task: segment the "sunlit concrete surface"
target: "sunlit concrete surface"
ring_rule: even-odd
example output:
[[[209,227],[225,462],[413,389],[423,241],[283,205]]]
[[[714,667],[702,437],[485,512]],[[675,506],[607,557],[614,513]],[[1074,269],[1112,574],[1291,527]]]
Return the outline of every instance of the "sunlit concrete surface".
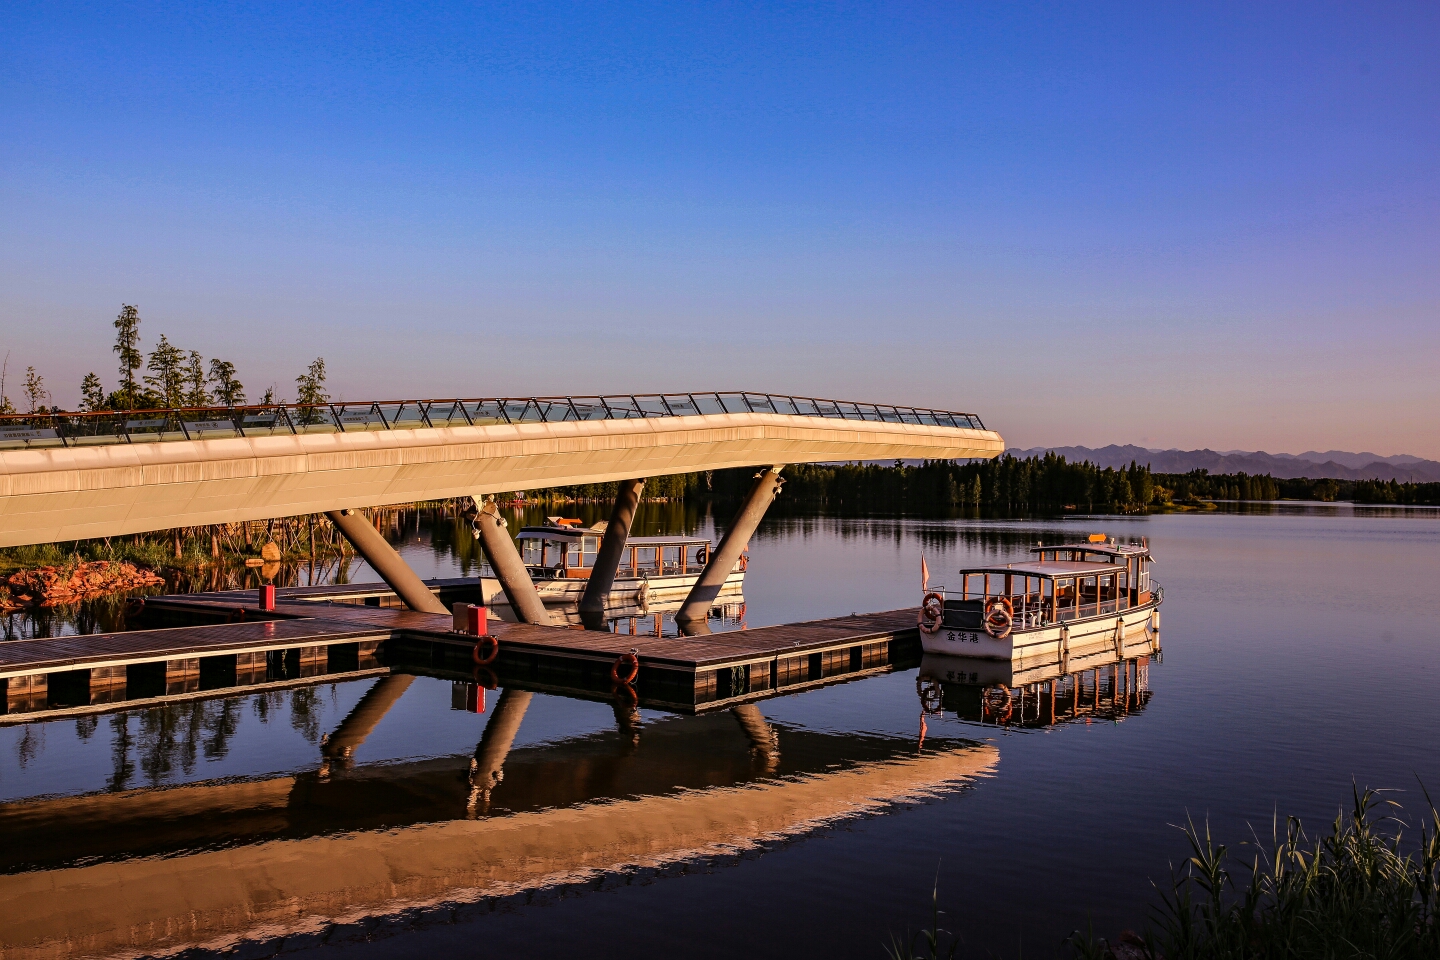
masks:
[[[515,424],[0,450],[0,547],[122,535],[174,527],[243,521],[451,497],[758,465],[861,460],[988,458],[1003,453],[1004,439],[992,430],[759,413],[739,413],[638,419]]]
[[[785,779],[446,822],[239,845],[234,847],[0,876],[5,922],[0,928],[0,954],[10,960],[171,953],[193,945],[221,949],[241,940],[271,940],[343,923],[534,889],[622,868],[657,867],[751,847],[759,840],[802,834],[831,822],[934,796],[994,772],[999,750],[981,743]],[[31,814],[45,819],[74,815],[86,806],[121,830],[131,817],[164,815],[172,824],[241,807],[280,817],[295,785],[289,777],[263,783],[182,788],[52,802]]]

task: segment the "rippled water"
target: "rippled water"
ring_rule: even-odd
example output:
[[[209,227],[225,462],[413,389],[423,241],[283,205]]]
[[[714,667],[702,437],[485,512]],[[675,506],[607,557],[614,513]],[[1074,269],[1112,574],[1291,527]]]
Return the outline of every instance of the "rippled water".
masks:
[[[1014,521],[770,517],[753,544],[745,591],[749,627],[915,604],[922,551],[937,582],[962,565],[1017,556],[1028,544],[1098,531],[1150,539],[1164,587],[1163,662],[1149,667],[1150,702],[1128,719],[1016,733],[931,717],[922,752],[914,669],[768,700],[759,709],[775,734],[774,750],[762,749],[741,717],[641,715],[639,724],[609,705],[538,694],[528,699],[498,786],[486,796],[472,789],[471,762],[486,763],[486,724],[520,701],[491,690],[483,714],[456,709],[450,682],[417,677],[344,767],[323,765],[319,747],[376,681],[370,679],[0,728],[0,824],[9,879],[98,859],[176,872],[202,852],[228,848],[245,857],[330,835],[352,838],[328,855],[297,845],[295,854],[325,859],[381,837],[399,837],[432,865],[457,854],[446,824],[489,823],[488,832],[464,835],[507,894],[474,907],[352,927],[343,950],[384,957],[507,952],[880,957],[889,935],[924,922],[936,878],[946,924],[977,951],[1050,956],[1069,931],[1092,921],[1098,934],[1140,925],[1166,863],[1184,856],[1183,837],[1169,824],[1208,817],[1218,834],[1235,841],[1289,813],[1321,826],[1358,784],[1399,788],[1418,803],[1419,782],[1440,786],[1440,632],[1432,615],[1440,557],[1440,512],[1354,510],[1345,506],[1289,506],[1204,515]],[[423,576],[460,574],[451,528],[407,530],[402,550]],[[676,508],[646,510],[637,533],[713,529],[705,516]]]

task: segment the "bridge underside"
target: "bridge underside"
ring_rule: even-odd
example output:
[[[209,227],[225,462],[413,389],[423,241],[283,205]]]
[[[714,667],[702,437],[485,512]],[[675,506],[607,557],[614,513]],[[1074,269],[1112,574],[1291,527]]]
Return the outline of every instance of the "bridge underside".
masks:
[[[841,420],[762,413],[741,413],[647,419],[514,424],[350,433],[327,433],[2,451],[0,455],[0,547],[122,535],[174,527],[224,523],[551,486],[612,481],[765,464],[869,460],[991,458],[1003,452],[1004,440],[994,431],[913,424]]]

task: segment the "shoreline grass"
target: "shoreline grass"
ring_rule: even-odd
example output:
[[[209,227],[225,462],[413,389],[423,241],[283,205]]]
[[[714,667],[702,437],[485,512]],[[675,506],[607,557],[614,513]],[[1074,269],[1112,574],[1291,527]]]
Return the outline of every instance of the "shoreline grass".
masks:
[[[1125,932],[1113,942],[1078,929],[1059,947],[1080,960],[1434,960],[1440,956],[1440,813],[1422,788],[1426,803],[1412,831],[1399,804],[1376,790],[1355,788],[1349,808],[1338,813],[1325,835],[1312,840],[1297,817],[1275,818],[1268,843],[1254,837],[1234,848],[1216,841],[1209,828],[1188,821],[1182,828],[1190,854],[1156,889],[1159,900],[1142,935]],[[938,889],[933,894],[930,925],[905,941],[893,936],[884,951],[891,960],[936,960],[963,956],[960,937],[941,928]]]

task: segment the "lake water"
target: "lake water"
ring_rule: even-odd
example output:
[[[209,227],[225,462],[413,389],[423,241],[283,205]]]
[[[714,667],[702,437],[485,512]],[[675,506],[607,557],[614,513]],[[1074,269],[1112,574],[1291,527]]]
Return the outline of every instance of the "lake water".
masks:
[[[1440,788],[1440,633],[1435,617],[1440,560],[1440,512],[1282,504],[1203,514],[1020,521],[769,517],[754,541],[744,592],[748,627],[915,605],[922,552],[937,584],[963,565],[1015,558],[1038,539],[1050,544],[1092,532],[1149,539],[1164,595],[1161,661],[1148,666],[1149,702],[1120,723],[1074,723],[1020,732],[931,716],[921,751],[915,669],[761,701],[776,747],[762,751],[730,713],[689,718],[642,710],[638,724],[609,705],[535,693],[528,701],[496,789],[478,798],[468,777],[485,725],[503,711],[493,690],[482,714],[454,708],[452,683],[417,677],[343,769],[322,769],[320,745],[376,681],[372,679],[0,728],[0,830],[7,838],[3,867],[10,875],[104,860],[127,862],[321,837],[436,837],[445,823],[479,818],[518,835],[508,857],[564,863],[568,830],[578,830],[568,877],[528,886],[514,863],[508,895],[453,914],[447,907],[385,926],[358,920],[326,948],[375,957],[575,953],[701,956],[881,956],[889,937],[924,924],[937,882],[944,924],[980,954],[1052,956],[1069,932],[1090,922],[1102,936],[1143,925],[1152,887],[1187,851],[1175,824],[1207,818],[1217,835],[1234,843],[1292,813],[1318,832],[1358,785],[1397,788],[1401,802],[1420,804],[1420,783]],[[107,792],[191,788],[249,789],[255,802],[228,800],[219,813],[147,821],[144,829],[43,830],[64,804],[101,804]],[[459,576],[451,529],[407,531],[401,550],[424,576]],[[584,839],[607,829],[637,830],[656,856],[641,867],[586,872],[606,859]],[[644,509],[636,532],[714,531],[706,516],[673,507]],[[766,837],[746,843],[742,820]]]

